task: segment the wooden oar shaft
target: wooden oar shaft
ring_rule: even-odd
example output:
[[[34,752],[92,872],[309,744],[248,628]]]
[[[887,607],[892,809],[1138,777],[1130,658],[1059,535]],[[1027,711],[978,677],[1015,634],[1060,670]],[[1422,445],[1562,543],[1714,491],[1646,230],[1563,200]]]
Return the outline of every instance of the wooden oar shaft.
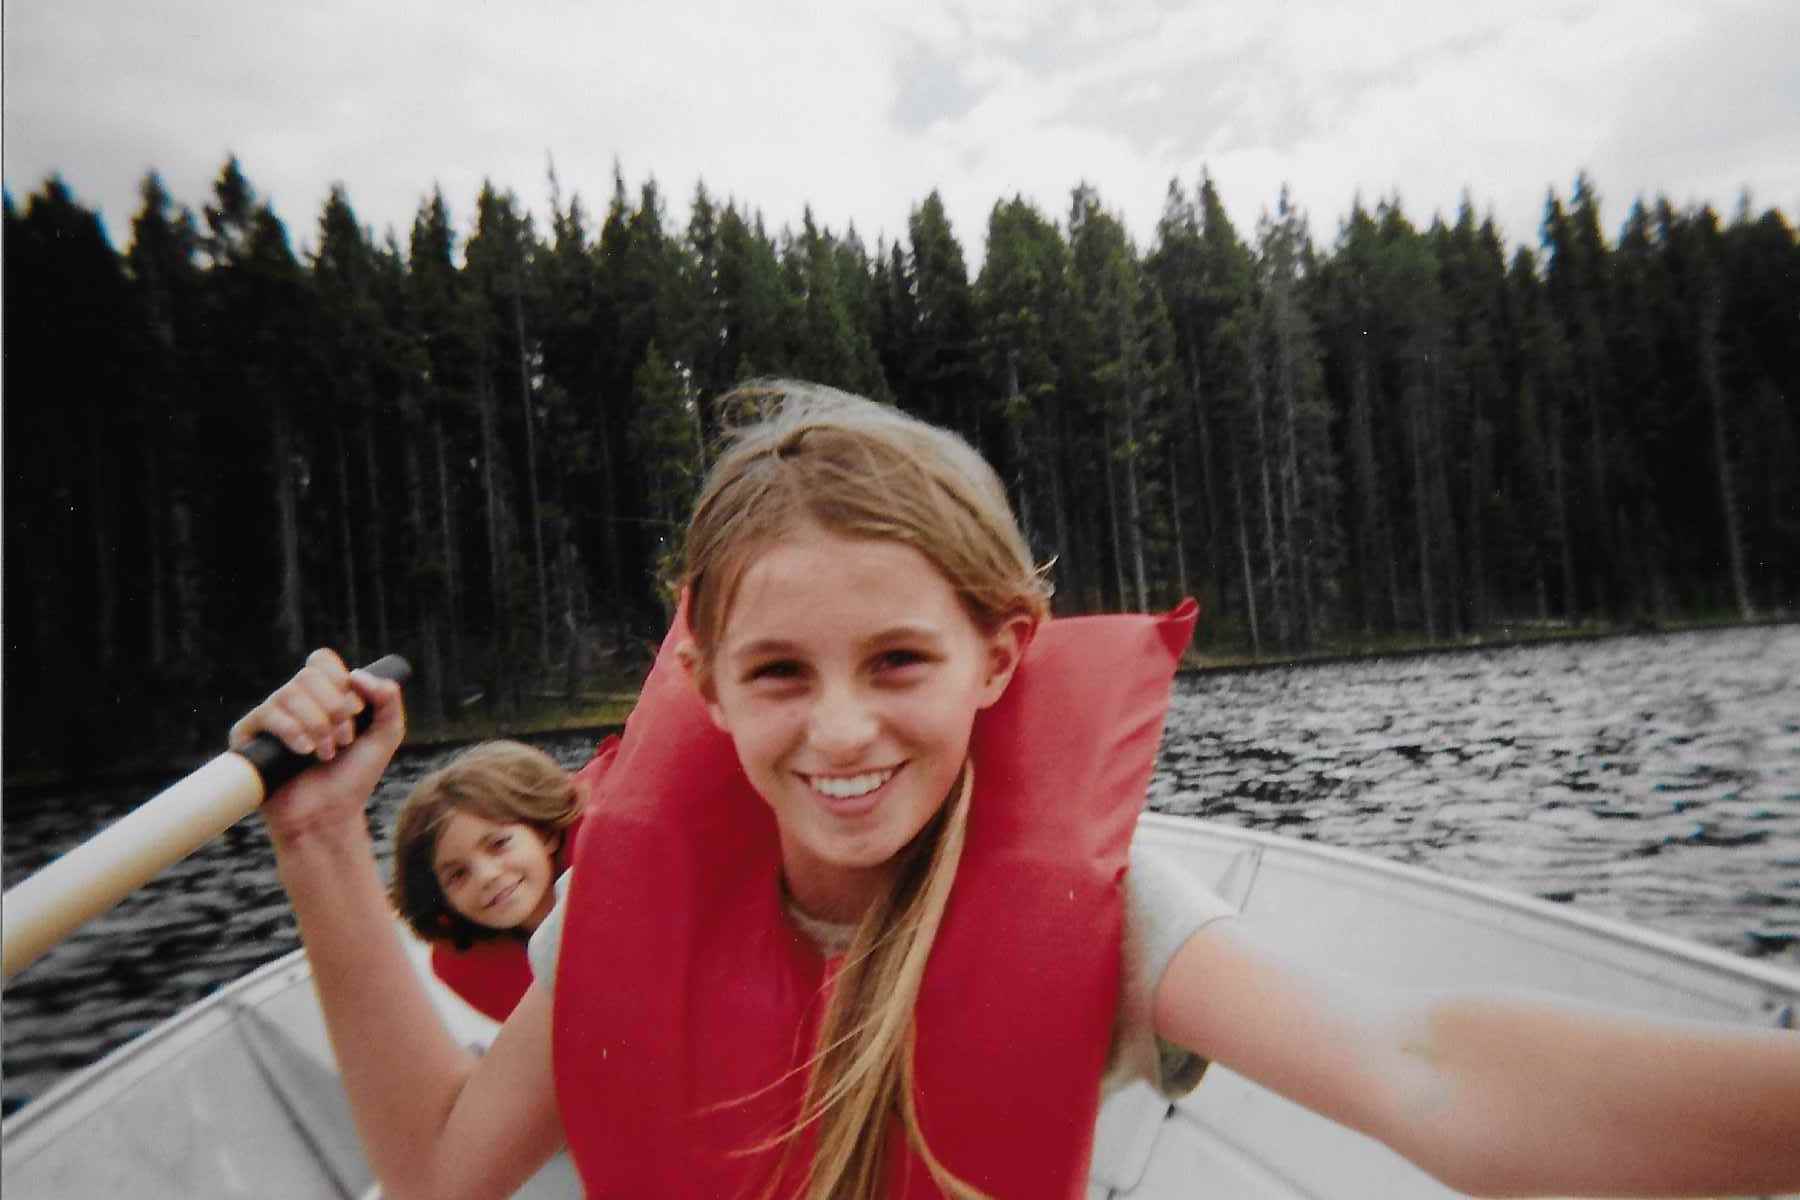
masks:
[[[140,886],[253,811],[264,798],[264,784],[254,765],[237,753],[226,752],[191,773],[81,845],[4,894],[3,959],[0,970],[8,980],[81,925],[107,911]]]
[[[256,809],[269,791],[275,790],[315,760],[293,754],[265,732],[239,751],[223,753],[4,894],[0,925],[0,978],[10,979],[83,924],[114,907],[124,897]],[[389,654],[365,670],[404,684],[411,670],[403,658]],[[372,713],[365,710],[356,723],[365,728]]]

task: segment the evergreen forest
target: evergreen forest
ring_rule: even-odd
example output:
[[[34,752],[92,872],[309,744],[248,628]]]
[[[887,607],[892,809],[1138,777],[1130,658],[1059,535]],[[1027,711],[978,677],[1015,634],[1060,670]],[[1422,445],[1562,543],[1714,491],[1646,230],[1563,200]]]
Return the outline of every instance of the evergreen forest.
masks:
[[[416,664],[409,705],[425,721],[481,705],[501,721],[537,696],[577,694],[588,678],[639,670],[669,616],[665,578],[721,422],[715,401],[737,381],[791,375],[857,391],[963,432],[999,468],[1063,613],[1156,609],[1191,593],[1203,601],[1202,647],[1261,656],[1589,623],[1624,625],[1790,614],[1800,590],[1800,247],[1783,213],[1638,199],[1616,232],[1602,227],[1594,182],[1548,192],[1538,237],[1517,249],[1467,199],[1451,221],[1414,222],[1397,197],[1351,208],[1326,246],[1285,193],[1250,230],[1234,228],[1212,177],[1172,182],[1151,244],[1140,245],[1092,185],[1075,186],[1062,213],[1006,198],[993,204],[977,271],[934,192],[913,206],[904,237],[873,244],[813,220],[772,231],[752,205],[696,189],[685,228],[672,225],[654,179],[632,188],[618,172],[603,213],[550,184],[547,229],[509,191],[486,185],[461,219],[434,189],[405,236],[371,234],[339,186],[299,243],[232,159],[194,211],[149,174],[122,250],[58,178],[4,209],[4,698],[7,765],[79,766],[120,747],[168,755],[218,747],[230,718],[324,644],[359,662],[395,649]]]

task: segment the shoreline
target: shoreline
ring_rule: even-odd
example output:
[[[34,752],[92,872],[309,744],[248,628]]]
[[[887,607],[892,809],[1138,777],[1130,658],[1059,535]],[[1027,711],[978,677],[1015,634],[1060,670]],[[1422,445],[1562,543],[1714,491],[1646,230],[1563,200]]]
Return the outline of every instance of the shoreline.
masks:
[[[1690,619],[1622,625],[1604,623],[1512,622],[1492,626],[1489,633],[1427,641],[1394,636],[1389,643],[1356,642],[1348,638],[1334,639],[1334,644],[1317,650],[1291,654],[1267,654],[1259,657],[1241,653],[1208,654],[1191,649],[1184,655],[1179,674],[1252,672],[1300,666],[1308,667],[1387,658],[1411,658],[1535,645],[1677,635],[1689,633],[1779,627],[1800,624],[1800,613],[1784,613],[1741,619]]]
[[[429,724],[410,729],[395,758],[432,753],[495,738],[512,738],[524,741],[543,738],[588,735],[597,740],[622,730],[625,718],[635,703],[635,692],[610,698],[604,704],[525,716],[517,722],[502,726],[490,718]],[[120,762],[103,769],[83,771],[39,767],[7,774],[1,784],[8,800],[32,801],[73,791],[141,785],[147,787],[164,786],[210,762],[216,752]]]
[[[1486,633],[1433,641],[1394,635],[1374,642],[1342,637],[1319,649],[1304,653],[1251,655],[1240,649],[1187,650],[1177,671],[1178,676],[1249,673],[1340,664],[1377,659],[1424,657],[1561,642],[1586,642],[1633,637],[1657,637],[1688,633],[1776,627],[1800,624],[1800,613],[1766,615],[1752,619],[1689,619],[1650,624],[1617,625],[1604,623],[1516,622],[1496,624]],[[572,705],[556,704],[502,723],[489,715],[424,724],[410,730],[398,753],[406,756],[433,752],[500,737],[528,740],[549,737],[587,735],[597,740],[620,731],[636,700],[636,691],[611,690],[592,693]],[[116,787],[172,781],[208,762],[213,755],[198,754],[172,759],[123,762],[103,770],[85,771],[37,767],[6,774],[0,786],[10,799],[30,800],[93,787]]]

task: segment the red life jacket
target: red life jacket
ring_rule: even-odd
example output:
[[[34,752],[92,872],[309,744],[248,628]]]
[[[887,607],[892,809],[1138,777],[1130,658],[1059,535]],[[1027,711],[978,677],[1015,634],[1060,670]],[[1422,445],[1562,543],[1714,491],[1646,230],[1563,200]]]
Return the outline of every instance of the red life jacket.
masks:
[[[794,1126],[826,996],[828,965],[785,916],[773,815],[742,774],[730,740],[712,725],[673,653],[686,631],[677,618],[619,744],[583,770],[596,798],[570,890],[555,993],[552,1057],[566,1138],[590,1197],[754,1197],[772,1179],[782,1148],[753,1149]],[[996,1197],[1082,1197],[1119,987],[1122,890],[1128,846],[1156,755],[1172,673],[1198,612],[1190,600],[1169,616],[1062,618],[1041,627],[1001,702],[978,717],[971,748],[976,777],[964,852],[916,1006],[915,1101],[927,1145],[958,1177]],[[906,1148],[896,1120],[891,1130],[889,1196],[938,1196],[927,1170]],[[776,1195],[795,1193],[812,1140],[805,1135]]]
[[[468,950],[459,950],[449,941],[434,941],[431,948],[431,966],[435,975],[471,1006],[496,1021],[504,1022],[532,983],[532,976],[524,940],[509,936],[474,942]]]
[[[433,973],[471,1006],[496,1021],[505,1022],[533,981],[525,939],[506,935],[474,942],[468,950],[459,950],[449,941],[433,941],[430,960]],[[563,840],[554,858],[557,873],[573,862],[583,819],[579,818],[564,831]]]

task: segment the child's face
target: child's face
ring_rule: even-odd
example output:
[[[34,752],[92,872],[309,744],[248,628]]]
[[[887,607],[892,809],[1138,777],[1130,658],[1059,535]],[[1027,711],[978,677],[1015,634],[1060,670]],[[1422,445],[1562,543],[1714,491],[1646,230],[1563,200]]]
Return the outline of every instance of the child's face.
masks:
[[[715,650],[708,707],[715,723],[732,737],[741,765],[778,820],[788,887],[803,909],[827,919],[853,920],[885,884],[891,861],[942,806],[966,758],[974,716],[1001,696],[1032,625],[1023,617],[986,636],[971,619],[945,577],[918,551],[897,541],[848,539],[810,527],[762,553],[745,572]]]
[[[498,823],[471,812],[457,810],[440,829],[434,849],[433,868],[446,899],[457,912],[475,923],[492,929],[534,931],[554,905],[554,848],[530,824]]]

